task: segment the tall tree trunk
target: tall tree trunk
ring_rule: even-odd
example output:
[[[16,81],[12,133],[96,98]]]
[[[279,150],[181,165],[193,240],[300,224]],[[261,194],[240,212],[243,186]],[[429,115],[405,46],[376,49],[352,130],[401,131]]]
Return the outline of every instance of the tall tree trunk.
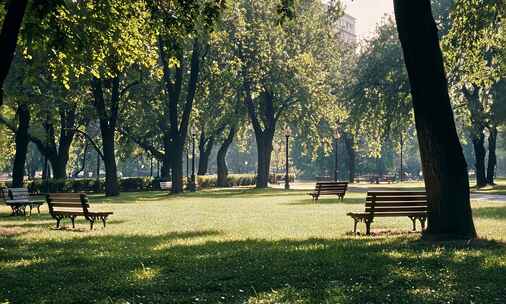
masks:
[[[217,154],[217,187],[228,187],[228,169],[226,161],[226,157],[228,150],[230,146],[233,141],[235,134],[235,128],[231,128],[229,134],[220,147]]]
[[[102,155],[106,174],[105,179],[106,191],[106,196],[115,196],[119,195],[119,186],[117,174],[117,169],[115,155],[115,145],[114,140],[119,107],[119,77],[116,77],[111,80],[110,114],[107,113],[104,94],[102,86],[102,79],[94,78],[92,79],[91,84],[94,98],[93,103],[99,117],[99,122],[102,140]]]
[[[165,135],[163,135],[163,144],[164,152],[163,156],[161,160],[162,164],[161,169],[160,175],[161,173],[161,178],[163,181],[167,181],[171,179],[171,153],[173,153],[169,137]]]
[[[12,177],[12,185],[15,189],[23,186],[23,182],[25,170],[25,164],[27,155],[29,139],[28,133],[30,121],[30,115],[28,106],[25,104],[20,104],[17,109],[18,123],[18,127],[16,131],[15,138],[15,148],[16,148],[13,168]]]
[[[483,187],[487,184],[487,181],[485,171],[485,163],[486,151],[484,146],[485,140],[485,136],[482,129],[479,133],[475,130],[472,135],[472,142],[474,150],[475,158],[475,167],[476,183],[478,188]]]
[[[345,144],[348,157],[348,179],[350,183],[354,183],[355,171],[355,162],[356,154],[353,145],[354,143],[353,138],[351,134],[346,134],[344,137]]]
[[[476,238],[476,232],[473,221],[469,193],[469,184],[467,166],[457,134],[447,86],[442,54],[439,44],[437,30],[431,11],[431,4],[429,0],[412,1],[408,0],[394,0],[395,15],[398,32],[402,47],[411,87],[417,133],[425,182],[430,204],[428,218],[428,227],[424,235],[432,234],[444,238]]]
[[[9,71],[13,58],[17,43],[18,35],[27,6],[28,0],[12,0],[7,2],[6,9],[6,13],[0,35],[0,106],[3,106],[3,85]]]
[[[115,154],[114,129],[109,128],[101,124],[101,134],[102,138],[103,150],[105,173],[105,192],[106,196],[115,196],[119,195],[119,186],[117,172],[117,168]]]
[[[204,131],[202,131],[199,140],[199,154],[198,171],[197,175],[206,175],[208,170],[208,168],[209,158],[212,151],[212,149],[214,145],[214,137],[212,136],[208,138],[206,138]]]
[[[183,192],[184,188],[183,177],[183,159],[184,145],[179,143],[173,145],[173,152],[171,164],[172,174],[172,184],[171,193],[175,194]]]
[[[473,146],[475,157],[475,166],[476,183],[478,188],[485,186],[487,182],[486,183],[485,163],[486,151],[484,147],[485,139],[484,131],[485,129],[485,123],[483,120],[483,114],[484,110],[482,105],[480,102],[479,88],[475,86],[470,90],[464,87],[463,91],[471,116],[471,139]]]
[[[51,160],[51,165],[53,168],[53,178],[56,179],[65,179],[66,177],[66,170],[68,158],[65,160],[59,157]]]
[[[266,130],[260,134],[256,134],[257,151],[258,157],[257,169],[257,173],[256,188],[264,188],[268,187],[270,168],[270,164],[273,147],[273,142],[274,130]]]
[[[489,132],[488,145],[488,153],[487,176],[487,183],[491,185],[494,185],[495,168],[497,163],[496,150],[497,135],[498,131],[496,126],[495,125],[490,128]]]

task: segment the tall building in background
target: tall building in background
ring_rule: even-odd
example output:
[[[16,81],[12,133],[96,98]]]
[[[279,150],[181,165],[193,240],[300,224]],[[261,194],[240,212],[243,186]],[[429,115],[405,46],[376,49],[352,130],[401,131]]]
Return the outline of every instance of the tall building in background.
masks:
[[[352,16],[345,13],[338,21],[338,27],[341,34],[342,39],[346,42],[352,44],[353,44],[357,43],[356,26],[356,20],[357,19]]]

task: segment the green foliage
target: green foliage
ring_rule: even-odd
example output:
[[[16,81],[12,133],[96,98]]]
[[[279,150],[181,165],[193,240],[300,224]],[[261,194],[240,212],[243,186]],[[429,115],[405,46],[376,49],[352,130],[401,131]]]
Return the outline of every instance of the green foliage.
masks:
[[[362,138],[368,144],[368,155],[379,157],[384,143],[389,140],[398,143],[401,134],[406,135],[406,131],[413,125],[413,117],[409,82],[403,59],[401,47],[399,42],[395,23],[392,18],[387,18],[384,23],[378,26],[375,36],[366,42],[356,62],[355,68],[350,71],[344,97],[347,101],[350,116],[347,122],[347,129],[358,138]]]
[[[295,1],[293,7],[294,19],[280,24],[276,3],[271,1],[237,1],[225,17],[225,27],[230,41],[234,43],[231,50],[235,55],[241,66],[241,79],[246,95],[251,94],[253,105],[250,109],[256,113],[259,127],[264,130],[276,126],[277,122],[284,123],[292,123],[296,132],[307,139],[306,151],[320,143],[320,122],[325,121],[332,124],[343,115],[343,110],[339,105],[336,97],[333,93],[340,65],[341,45],[335,30],[336,24],[332,22],[335,12],[330,13],[323,4],[317,1]]]

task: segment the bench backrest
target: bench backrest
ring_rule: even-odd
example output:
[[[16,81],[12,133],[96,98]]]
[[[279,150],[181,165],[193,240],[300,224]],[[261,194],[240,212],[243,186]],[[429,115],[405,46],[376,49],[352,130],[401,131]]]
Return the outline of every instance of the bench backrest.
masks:
[[[28,200],[30,199],[30,195],[28,189],[26,188],[9,188],[7,189],[8,193],[6,199],[13,200]]]
[[[47,196],[47,201],[50,214],[54,211],[68,211],[81,212],[88,213],[89,206],[88,201],[86,194],[82,193],[48,193]]]
[[[428,197],[426,192],[418,191],[368,191],[365,206],[365,211],[373,213],[400,212],[427,212],[428,208]]]
[[[326,181],[328,182],[317,182],[316,185],[315,191],[319,192],[320,194],[329,193],[333,194],[336,193],[342,193],[346,191],[347,190],[348,182],[330,182]]]

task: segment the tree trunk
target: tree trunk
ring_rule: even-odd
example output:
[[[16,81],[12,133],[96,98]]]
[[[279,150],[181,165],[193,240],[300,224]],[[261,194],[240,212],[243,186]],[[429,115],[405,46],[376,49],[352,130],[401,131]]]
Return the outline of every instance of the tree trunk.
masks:
[[[3,85],[9,71],[17,44],[18,36],[21,25],[27,6],[28,0],[12,0],[7,2],[6,7],[6,13],[0,35],[0,106],[3,106]]]
[[[257,173],[256,188],[264,188],[268,187],[270,168],[270,164],[273,147],[273,140],[274,130],[266,130],[261,134],[256,134],[257,151],[258,155]]]
[[[182,193],[184,189],[183,176],[183,155],[184,145],[178,141],[172,146],[173,155],[171,164],[172,174],[172,184],[171,193],[175,194]]]
[[[487,183],[491,185],[494,185],[495,168],[497,163],[496,151],[497,133],[497,128],[498,127],[494,126],[490,128],[490,132],[488,140],[488,152],[487,177]]]
[[[60,157],[52,159],[51,160],[51,165],[53,169],[53,178],[56,179],[65,179],[66,177],[66,169],[68,160],[68,156],[65,160]]]
[[[103,146],[103,150],[105,173],[105,191],[106,196],[115,196],[119,195],[119,186],[117,174],[117,168],[115,156],[114,130],[100,124]]]
[[[106,191],[106,196],[115,196],[119,195],[119,185],[117,175],[117,169],[115,155],[115,144],[114,140],[119,108],[119,78],[116,77],[111,80],[110,115],[107,112],[102,85],[102,79],[94,78],[92,79],[91,84],[94,98],[93,103],[98,115],[102,141],[102,155],[106,174],[105,179]]]
[[[354,183],[355,171],[355,159],[356,155],[355,151],[353,147],[353,142],[354,144],[353,138],[351,134],[345,134],[344,139],[346,147],[346,151],[348,155],[348,179],[350,183]]]
[[[484,145],[485,140],[485,136],[482,129],[480,133],[473,131],[472,138],[472,142],[474,150],[475,158],[475,167],[476,183],[478,188],[483,187],[487,184],[486,176],[485,171],[485,163],[486,151]]]
[[[212,149],[214,145],[214,137],[210,136],[212,137],[207,138],[206,139],[205,134],[202,130],[199,141],[199,155],[198,170],[197,175],[206,175],[208,170],[208,168],[209,158],[212,151]]]
[[[25,170],[25,165],[28,147],[29,139],[28,134],[30,119],[30,115],[28,107],[26,104],[20,104],[17,109],[18,123],[18,127],[16,131],[15,138],[15,155],[12,176],[12,187],[16,188],[23,187],[23,183]]]
[[[430,0],[413,1],[407,0],[394,0],[395,16],[398,30],[410,83],[418,138],[425,182],[430,204],[428,218],[428,227],[424,235],[428,236],[431,234],[440,238],[476,238],[476,233],[472,217],[469,193],[469,184],[467,166],[457,134],[448,92],[442,54],[438,39],[437,28],[432,15]]]
[[[230,146],[233,141],[235,134],[235,128],[231,128],[229,134],[220,147],[217,154],[217,187],[228,187],[228,169],[226,161],[226,157],[228,150]]]

